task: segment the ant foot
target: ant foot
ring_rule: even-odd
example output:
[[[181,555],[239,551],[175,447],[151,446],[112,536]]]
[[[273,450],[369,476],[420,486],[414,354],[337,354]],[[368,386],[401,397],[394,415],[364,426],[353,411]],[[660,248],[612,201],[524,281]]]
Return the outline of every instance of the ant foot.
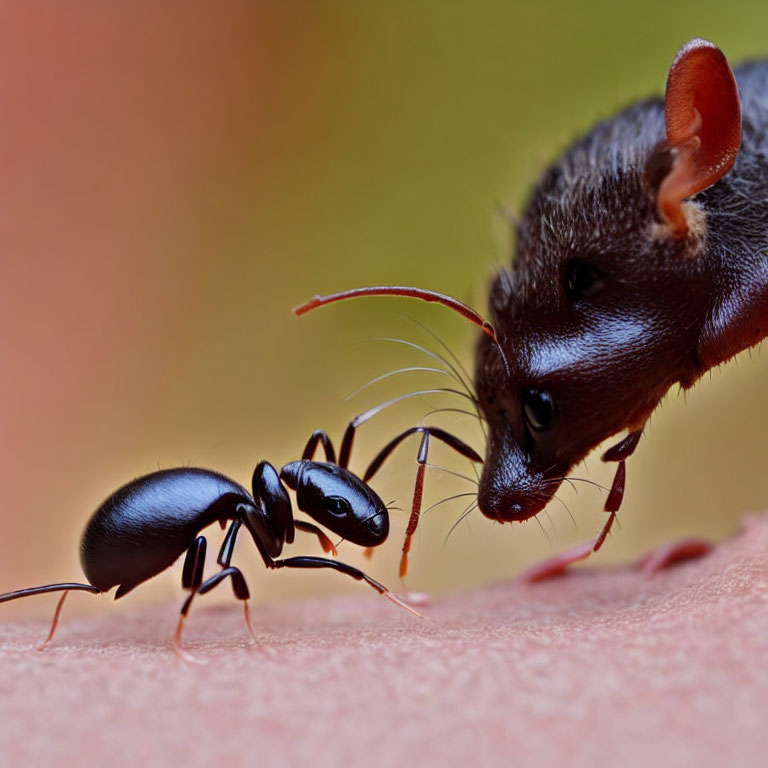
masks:
[[[179,645],[172,643],[173,650],[178,661],[187,664],[201,666],[205,666],[207,662],[195,656],[184,649]]]
[[[432,604],[433,598],[430,593],[420,592],[413,592],[405,590],[401,595],[402,600],[411,606],[420,607],[428,606]]]
[[[205,665],[206,662],[197,658],[182,647],[181,642],[182,633],[185,617],[182,613],[179,619],[175,633],[170,640],[170,644],[176,656],[177,660],[188,664]]]
[[[244,599],[243,603],[244,609],[244,617],[247,628],[253,641],[255,645],[260,645],[260,641],[256,634],[251,621],[250,609],[249,608],[248,601]]]
[[[424,617],[415,608],[410,605],[408,601],[389,591],[387,589],[381,594],[392,602],[420,619]]]

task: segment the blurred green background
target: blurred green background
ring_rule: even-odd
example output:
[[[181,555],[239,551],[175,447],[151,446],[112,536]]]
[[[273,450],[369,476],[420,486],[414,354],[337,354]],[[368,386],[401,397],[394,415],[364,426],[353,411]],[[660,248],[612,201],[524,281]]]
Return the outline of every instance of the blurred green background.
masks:
[[[316,293],[375,283],[412,283],[449,293],[482,309],[488,277],[511,250],[509,227],[499,208],[518,211],[545,163],[596,120],[661,89],[677,47],[695,35],[715,40],[733,62],[768,53],[766,3],[678,2],[611,3],[411,2],[34,2],[6,0],[0,7],[0,339],[2,355],[0,374],[0,591],[79,577],[78,546],[83,523],[106,495],[134,475],[182,463],[216,468],[248,484],[252,467],[264,457],[278,464],[295,458],[314,427],[339,437],[349,418],[385,397],[445,382],[413,374],[396,377],[345,402],[345,396],[380,372],[425,361],[404,347],[371,340],[382,335],[435,344],[402,313],[429,325],[470,366],[475,329],[442,308],[389,299],[349,302],[297,320],[289,308]],[[618,530],[595,561],[624,561],[676,535],[722,536],[733,533],[743,512],[768,506],[765,454],[768,447],[768,360],[758,350],[717,371],[684,398],[674,391],[653,419],[628,472],[628,489]],[[505,577],[596,531],[603,521],[599,492],[561,492],[579,530],[559,503],[527,525],[501,527],[473,513],[444,546],[445,535],[464,507],[461,499],[431,511],[414,543],[408,587],[442,591]],[[266,573],[244,537],[236,555],[258,600],[362,588],[334,574]],[[360,432],[354,466],[360,468],[387,439],[422,416],[430,406],[415,400],[369,422]],[[417,445],[414,440],[375,481],[383,497],[409,507]],[[406,513],[400,512],[389,542],[365,568],[393,586]],[[181,599],[178,568],[120,603]],[[427,475],[428,502],[472,489],[434,469]],[[41,598],[3,607],[3,615],[49,615],[53,600]],[[476,422],[449,415],[439,423],[482,448]],[[609,484],[611,472],[592,459],[573,473]],[[70,611],[104,610],[108,602],[75,596]],[[438,448],[430,459],[464,472],[467,464]],[[342,560],[364,563],[354,546],[341,547]],[[302,538],[294,551],[316,552],[315,543]],[[457,399],[428,398],[431,405],[459,405]]]

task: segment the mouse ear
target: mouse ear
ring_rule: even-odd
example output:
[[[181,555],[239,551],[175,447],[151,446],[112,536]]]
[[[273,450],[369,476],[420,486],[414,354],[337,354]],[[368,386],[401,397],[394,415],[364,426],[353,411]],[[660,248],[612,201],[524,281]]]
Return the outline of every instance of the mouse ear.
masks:
[[[681,204],[683,200],[711,186],[731,169],[741,142],[741,116],[738,92],[733,74],[724,54],[710,42],[697,38],[686,43],[676,55],[667,79],[665,105],[666,141],[654,150],[646,168],[646,180],[656,191],[656,205],[660,217],[668,223],[674,236],[683,237],[688,234],[688,224]]]

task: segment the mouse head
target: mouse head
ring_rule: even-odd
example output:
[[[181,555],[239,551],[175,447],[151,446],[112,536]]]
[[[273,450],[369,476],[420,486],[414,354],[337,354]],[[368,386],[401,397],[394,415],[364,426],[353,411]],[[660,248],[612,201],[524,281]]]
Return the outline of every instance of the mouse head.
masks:
[[[740,144],[740,108],[734,77],[723,54],[707,41],[693,40],[678,53],[670,71],[665,102],[651,101],[636,105],[577,142],[541,179],[517,230],[517,250],[511,269],[498,272],[490,289],[490,321],[496,332],[496,345],[485,335],[479,343],[475,376],[480,406],[489,423],[489,439],[478,499],[481,512],[492,518],[505,521],[526,519],[544,508],[570,469],[603,440],[623,429],[639,430],[671,384],[691,385],[702,372],[696,344],[711,300],[712,268],[706,257],[707,222],[705,205],[689,198],[714,184],[731,168]]]

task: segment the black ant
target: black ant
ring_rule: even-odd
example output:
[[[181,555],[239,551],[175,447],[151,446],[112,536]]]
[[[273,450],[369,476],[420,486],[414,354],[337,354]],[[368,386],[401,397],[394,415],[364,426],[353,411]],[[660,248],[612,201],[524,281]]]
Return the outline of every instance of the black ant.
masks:
[[[324,557],[302,556],[279,559],[285,544],[293,543],[296,529],[316,535],[325,552],[337,553],[326,533],[311,523],[295,519],[286,486],[296,492],[297,507],[329,530],[352,543],[371,549],[385,542],[389,532],[389,510],[367,483],[401,440],[417,431],[423,432],[419,474],[414,501],[420,504],[428,439],[431,434],[475,462],[481,458],[462,442],[437,427],[413,427],[395,438],[374,458],[362,479],[347,469],[356,427],[373,416],[384,406],[378,406],[352,420],[344,433],[338,463],[332,443],[324,431],[313,432],[300,460],[288,463],[278,472],[268,461],[259,462],[252,476],[252,494],[224,475],[207,469],[186,467],[160,470],[130,481],[105,500],[86,525],[81,543],[81,564],[89,583],[60,583],[24,589],[0,595],[0,602],[56,591],[62,591],[44,647],[52,639],[66,595],[74,590],[103,594],[117,585],[116,600],[169,567],[186,551],[182,575],[182,587],[191,592],[183,604],[173,641],[174,650],[180,655],[183,625],[195,596],[205,594],[230,577],[235,598],[243,601],[246,623],[254,639],[248,608],[249,591],[243,574],[231,561],[238,532],[245,525],[267,568],[331,568],[366,583],[387,598],[416,615],[421,615],[381,584],[357,568]],[[203,581],[206,540],[199,532],[216,521],[223,527],[231,520],[217,559],[221,569]],[[312,460],[319,443],[323,446],[326,462]]]

